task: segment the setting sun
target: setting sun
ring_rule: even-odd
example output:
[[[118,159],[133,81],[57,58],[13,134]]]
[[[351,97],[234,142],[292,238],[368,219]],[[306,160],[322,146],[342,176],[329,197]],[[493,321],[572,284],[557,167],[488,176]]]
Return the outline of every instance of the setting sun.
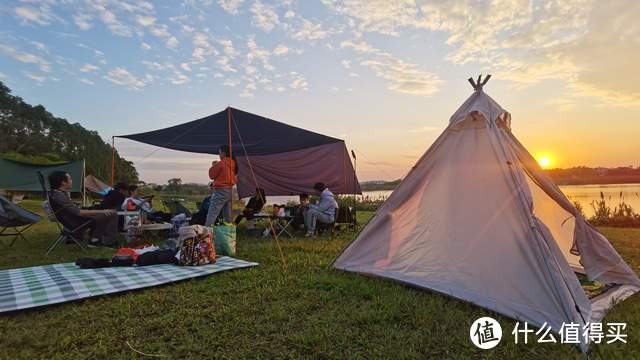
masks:
[[[554,162],[552,156],[548,154],[541,154],[536,157],[539,164],[543,169],[547,169],[551,168]]]

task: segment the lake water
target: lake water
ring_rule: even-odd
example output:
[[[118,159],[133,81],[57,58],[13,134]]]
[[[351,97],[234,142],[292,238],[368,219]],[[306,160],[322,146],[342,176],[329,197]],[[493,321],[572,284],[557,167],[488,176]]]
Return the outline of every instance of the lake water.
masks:
[[[610,185],[579,185],[559,186],[563,192],[572,202],[575,201],[581,204],[584,212],[587,217],[593,216],[594,210],[592,204],[594,201],[599,200],[602,191],[609,206],[613,207],[620,203],[621,195],[625,202],[633,207],[636,212],[640,212],[640,184],[614,184]],[[298,196],[272,196],[267,198],[267,205],[280,204],[285,204],[290,201],[297,202]],[[382,197],[388,197],[392,192],[392,190],[385,190],[381,191],[365,191],[362,195],[375,199]]]
[[[613,207],[620,203],[621,195],[625,202],[633,207],[636,212],[640,212],[640,184],[614,184],[610,185],[578,185],[560,186],[560,188],[567,197],[572,201],[578,202],[582,205],[584,213],[588,217],[592,216],[594,212],[592,205],[593,202],[600,199],[601,193],[603,193],[609,206]],[[365,195],[375,199],[383,196],[387,197],[392,193],[392,189],[385,191],[374,191],[364,192]]]

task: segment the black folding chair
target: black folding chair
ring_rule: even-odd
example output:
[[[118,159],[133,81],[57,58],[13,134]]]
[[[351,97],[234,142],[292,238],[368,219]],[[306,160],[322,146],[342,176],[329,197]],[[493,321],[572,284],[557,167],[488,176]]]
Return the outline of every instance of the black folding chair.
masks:
[[[38,171],[38,177],[42,188],[47,198],[43,207],[47,213],[49,220],[56,223],[60,232],[57,238],[47,250],[46,255],[50,254],[59,244],[70,241],[76,243],[84,252],[85,248],[80,241],[84,232],[91,227],[94,221],[93,219],[89,219],[81,225],[75,227],[65,223],[58,215],[62,209],[53,200],[52,202],[51,191],[47,190],[42,172]]]
[[[324,223],[318,222],[316,229],[316,234],[324,234],[328,233],[333,237],[336,231],[341,231],[340,226],[344,225],[348,226],[351,230],[357,230],[357,222],[355,210],[349,206],[344,207],[338,207],[336,210],[336,215],[334,221],[330,223]]]
[[[12,246],[19,237],[26,241],[24,234],[29,228],[41,220],[40,216],[29,211],[15,204],[4,197],[0,195],[0,237],[8,237],[13,236],[13,239],[8,246]],[[14,230],[11,232],[6,232],[10,229]]]
[[[358,226],[357,220],[357,216],[355,208],[348,206],[338,207],[336,214],[336,218],[335,223],[341,225],[347,225],[351,230],[356,231]]]

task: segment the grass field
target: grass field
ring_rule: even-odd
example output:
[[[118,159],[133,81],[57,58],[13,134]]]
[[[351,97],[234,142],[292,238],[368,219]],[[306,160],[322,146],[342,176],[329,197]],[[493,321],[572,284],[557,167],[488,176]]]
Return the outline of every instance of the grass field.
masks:
[[[230,272],[155,288],[95,298],[0,316],[0,357],[8,359],[23,358],[139,358],[129,345],[142,352],[174,358],[494,358],[558,359],[563,358],[583,358],[577,348],[570,345],[515,344],[511,335],[515,322],[470,304],[433,293],[408,288],[393,282],[330,270],[330,262],[355,234],[347,232],[335,237],[281,239],[283,259],[273,240],[250,238],[239,232],[238,257],[260,263],[260,267]],[[76,245],[62,245],[47,258],[43,253],[55,236],[55,225],[43,221],[28,234],[29,243],[19,242],[1,253],[0,269],[73,261],[82,256],[110,256],[114,250],[94,249],[83,254]],[[619,305],[606,316],[605,322],[627,322],[628,344],[599,345],[594,348],[593,358],[640,359],[640,297],[636,296]],[[500,321],[504,334],[501,344],[493,350],[483,351],[475,348],[468,338],[470,324],[481,316],[492,316]],[[635,271],[640,271],[640,229],[601,229]],[[26,206],[38,210],[38,203],[26,201]]]

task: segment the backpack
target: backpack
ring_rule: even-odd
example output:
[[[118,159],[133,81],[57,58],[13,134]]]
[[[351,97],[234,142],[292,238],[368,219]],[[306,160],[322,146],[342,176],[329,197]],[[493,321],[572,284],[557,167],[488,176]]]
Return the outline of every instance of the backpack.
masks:
[[[236,252],[236,226],[232,223],[224,223],[223,225],[215,226],[215,240],[216,252],[219,254],[229,256],[235,256]]]
[[[178,257],[180,265],[187,266],[195,266],[208,264],[212,264],[216,262],[216,252],[213,243],[213,234],[209,228],[198,225],[194,225],[180,228],[180,237],[182,241]]]

